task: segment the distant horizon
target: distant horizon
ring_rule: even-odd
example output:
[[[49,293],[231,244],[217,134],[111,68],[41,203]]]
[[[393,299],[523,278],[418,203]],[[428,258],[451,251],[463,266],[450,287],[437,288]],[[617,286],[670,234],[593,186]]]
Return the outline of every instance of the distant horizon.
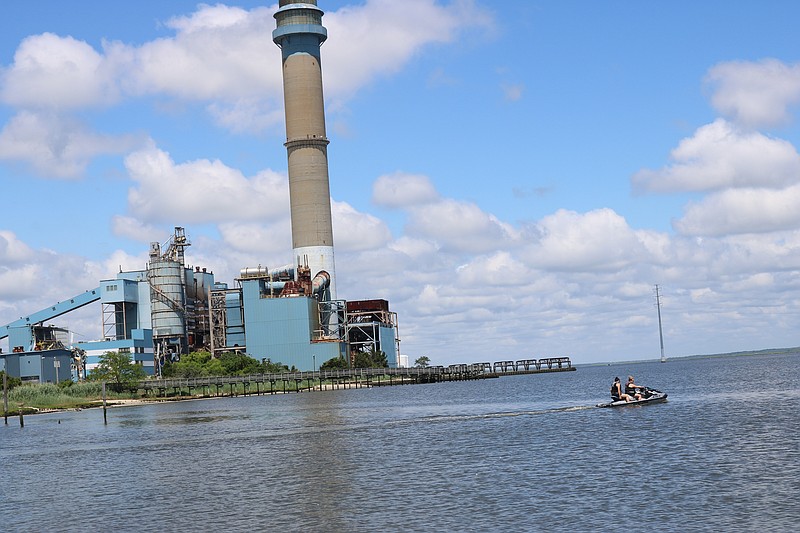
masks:
[[[703,358],[747,356],[791,354],[795,353],[800,354],[800,346],[796,347],[782,348],[771,348],[759,350],[749,350],[733,352],[687,355],[666,357],[664,362],[668,362],[675,359],[684,359]],[[600,366],[622,364],[631,364],[642,363],[661,362],[661,358],[657,357],[652,359],[644,359],[626,360],[586,363],[578,363],[572,362],[573,366]]]

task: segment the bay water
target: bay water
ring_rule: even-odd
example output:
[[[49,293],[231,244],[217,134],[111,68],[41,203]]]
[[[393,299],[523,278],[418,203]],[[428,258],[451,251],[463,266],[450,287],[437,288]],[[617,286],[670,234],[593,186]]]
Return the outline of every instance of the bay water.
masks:
[[[5,531],[311,531],[605,531],[618,528],[659,531],[797,531],[800,526],[800,354],[768,356],[716,357],[578,367],[574,372],[514,376],[475,381],[269,395],[163,403],[109,409],[107,425],[100,409],[27,416],[23,429],[13,417],[0,430],[0,530]],[[637,382],[669,393],[667,403],[600,410],[615,375],[624,380],[631,373]]]

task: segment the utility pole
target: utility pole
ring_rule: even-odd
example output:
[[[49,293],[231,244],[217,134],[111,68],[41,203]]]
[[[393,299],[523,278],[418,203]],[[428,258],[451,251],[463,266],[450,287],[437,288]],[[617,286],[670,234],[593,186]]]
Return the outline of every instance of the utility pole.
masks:
[[[659,334],[660,342],[661,356],[660,360],[662,363],[666,361],[664,349],[663,333],[662,329],[661,310],[661,300],[659,288],[659,284],[655,284],[655,295],[656,303],[658,314]]]

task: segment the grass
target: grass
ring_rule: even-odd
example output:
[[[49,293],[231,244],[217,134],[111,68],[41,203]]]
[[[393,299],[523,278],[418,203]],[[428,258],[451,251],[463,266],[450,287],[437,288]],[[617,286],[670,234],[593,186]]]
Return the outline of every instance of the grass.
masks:
[[[29,384],[17,386],[8,391],[8,415],[18,414],[20,406],[24,406],[24,412],[30,412],[29,409],[71,409],[97,406],[102,400],[102,384],[97,382],[84,382],[66,386],[59,386],[52,384]],[[107,391],[106,395],[107,399],[136,397],[128,393],[116,393]]]
[[[102,405],[102,383],[89,381],[85,382],[58,385],[52,384],[30,384],[18,385],[8,391],[8,416],[17,415],[21,407],[24,414],[33,413],[39,410],[71,409],[95,407]],[[159,399],[179,399],[183,397],[216,397],[217,388],[210,387],[206,394],[197,388],[192,389],[191,396],[188,388],[169,389],[164,397],[159,395]],[[299,384],[292,379],[285,383],[285,392],[295,392],[319,386],[319,380],[303,380]],[[145,399],[148,397],[140,393],[123,392],[118,393],[106,388],[106,400],[112,402],[117,399]],[[256,394],[256,388],[253,383],[246,390],[242,382],[233,386],[233,395]],[[272,390],[277,393],[284,393],[284,383],[279,381]],[[232,387],[227,385],[219,391],[222,396],[230,396]],[[263,384],[259,390],[260,394],[270,394],[270,389]],[[380,385],[382,380],[378,378],[374,380]],[[334,382],[325,381],[326,386]],[[2,391],[0,386],[0,396]]]

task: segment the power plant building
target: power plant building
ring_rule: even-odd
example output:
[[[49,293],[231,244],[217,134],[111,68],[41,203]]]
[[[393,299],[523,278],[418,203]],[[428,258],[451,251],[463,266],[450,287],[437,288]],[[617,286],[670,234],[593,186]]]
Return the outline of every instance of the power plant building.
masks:
[[[272,39],[282,51],[293,263],[279,268],[243,267],[233,286],[215,281],[212,271],[185,265],[185,249],[191,244],[180,226],[165,244],[151,243],[148,263],[143,270],[118,273],[115,279],[101,281],[98,287],[0,327],[0,339],[9,338],[9,353],[0,353],[0,369],[23,379],[47,382],[72,377],[80,379],[98,365],[101,354],[111,351],[127,353],[150,374],[159,374],[163,364],[193,351],[207,350],[215,356],[231,351],[243,352],[259,360],[266,359],[305,371],[315,370],[327,360],[341,356],[352,362],[356,352],[384,352],[391,368],[400,361],[397,317],[384,299],[352,301],[337,299],[328,168],[320,47],[328,36],[316,0],[280,0]],[[102,307],[102,339],[79,343],[53,334],[66,331],[45,323],[97,301]]]

